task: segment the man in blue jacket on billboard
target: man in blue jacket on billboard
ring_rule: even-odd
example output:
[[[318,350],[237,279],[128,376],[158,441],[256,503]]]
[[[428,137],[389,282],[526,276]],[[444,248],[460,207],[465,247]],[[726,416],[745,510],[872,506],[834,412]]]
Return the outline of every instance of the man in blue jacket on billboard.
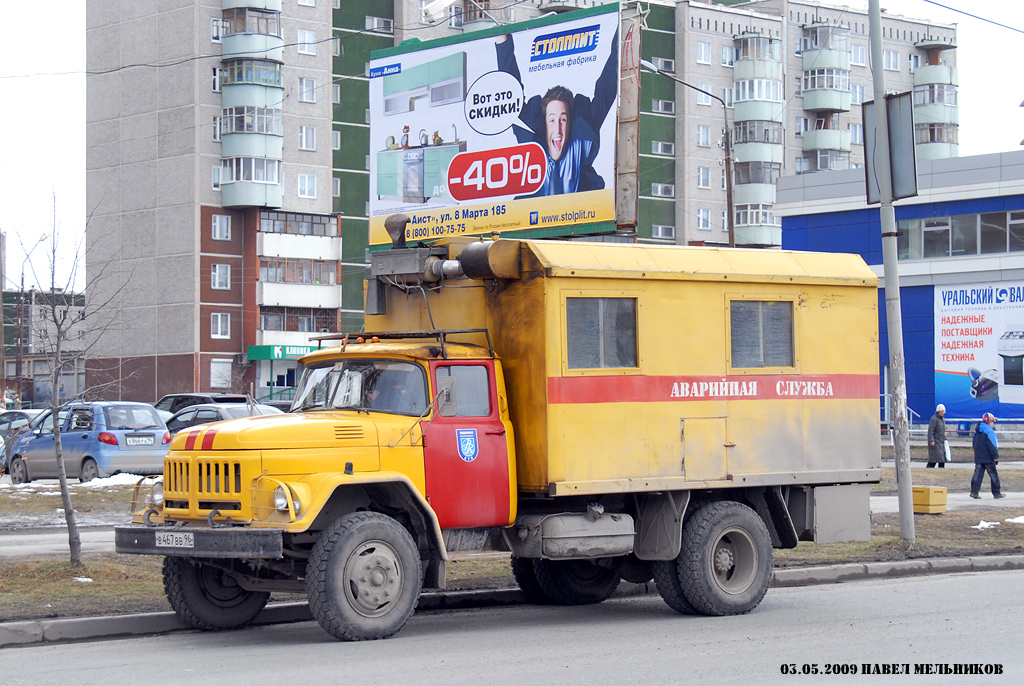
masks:
[[[975,465],[975,470],[971,482],[971,488],[970,497],[980,499],[980,488],[986,471],[989,476],[992,494],[996,499],[1006,497],[1001,492],[999,479],[996,467],[999,458],[997,437],[994,429],[997,419],[990,413],[985,413],[978,425],[973,436],[973,445]]]

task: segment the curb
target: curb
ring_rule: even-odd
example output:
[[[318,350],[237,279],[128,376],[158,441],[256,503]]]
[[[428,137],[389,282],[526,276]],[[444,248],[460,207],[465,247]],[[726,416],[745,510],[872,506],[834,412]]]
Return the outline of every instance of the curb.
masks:
[[[771,587],[782,588],[838,583],[871,579],[884,579],[939,574],[1017,570],[1024,569],[1024,554],[959,558],[936,558],[889,562],[851,563],[826,566],[775,569]],[[164,634],[192,629],[180,621],[173,611],[114,616],[40,620],[0,623],[0,648],[38,644],[105,639]],[[529,602],[518,588],[423,593],[417,605],[416,612],[438,611],[522,605]],[[312,617],[306,602],[269,604],[250,624],[257,626],[310,621]],[[658,593],[654,581],[640,584],[622,582],[612,597],[628,597]]]

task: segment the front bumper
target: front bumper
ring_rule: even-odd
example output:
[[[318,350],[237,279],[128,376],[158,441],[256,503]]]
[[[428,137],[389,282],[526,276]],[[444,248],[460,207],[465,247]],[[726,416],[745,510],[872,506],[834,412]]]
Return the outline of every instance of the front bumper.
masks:
[[[115,526],[115,550],[119,553],[205,558],[280,559],[283,555],[283,531],[278,529],[249,529],[233,527],[216,528],[202,527],[154,527],[140,526]]]

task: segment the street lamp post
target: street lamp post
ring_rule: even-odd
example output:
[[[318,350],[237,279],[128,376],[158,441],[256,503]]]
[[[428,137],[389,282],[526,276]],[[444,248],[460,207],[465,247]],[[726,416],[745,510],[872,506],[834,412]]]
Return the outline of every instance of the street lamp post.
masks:
[[[704,94],[720,103],[723,108],[724,139],[727,211],[726,228],[728,232],[730,248],[735,246],[734,221],[732,163],[731,136],[728,120],[728,106],[722,98],[678,78],[672,74],[664,71],[648,60],[640,60],[641,67],[653,73],[662,75],[683,86]]]

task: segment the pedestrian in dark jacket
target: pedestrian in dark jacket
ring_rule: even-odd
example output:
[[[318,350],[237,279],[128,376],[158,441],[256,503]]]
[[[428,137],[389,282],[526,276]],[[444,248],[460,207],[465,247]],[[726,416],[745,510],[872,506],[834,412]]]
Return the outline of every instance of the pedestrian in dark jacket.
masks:
[[[928,433],[928,461],[925,468],[929,468],[936,466],[944,469],[946,456],[946,432],[945,428],[944,415],[946,411],[943,404],[938,404],[935,413],[931,418],[929,422]]]
[[[1006,496],[1001,492],[999,479],[996,468],[999,459],[997,438],[994,429],[997,419],[990,413],[985,413],[975,431],[973,437],[973,442],[975,469],[971,484],[970,497],[980,499],[980,490],[985,472],[989,475],[991,490],[994,498],[1002,498]]]

